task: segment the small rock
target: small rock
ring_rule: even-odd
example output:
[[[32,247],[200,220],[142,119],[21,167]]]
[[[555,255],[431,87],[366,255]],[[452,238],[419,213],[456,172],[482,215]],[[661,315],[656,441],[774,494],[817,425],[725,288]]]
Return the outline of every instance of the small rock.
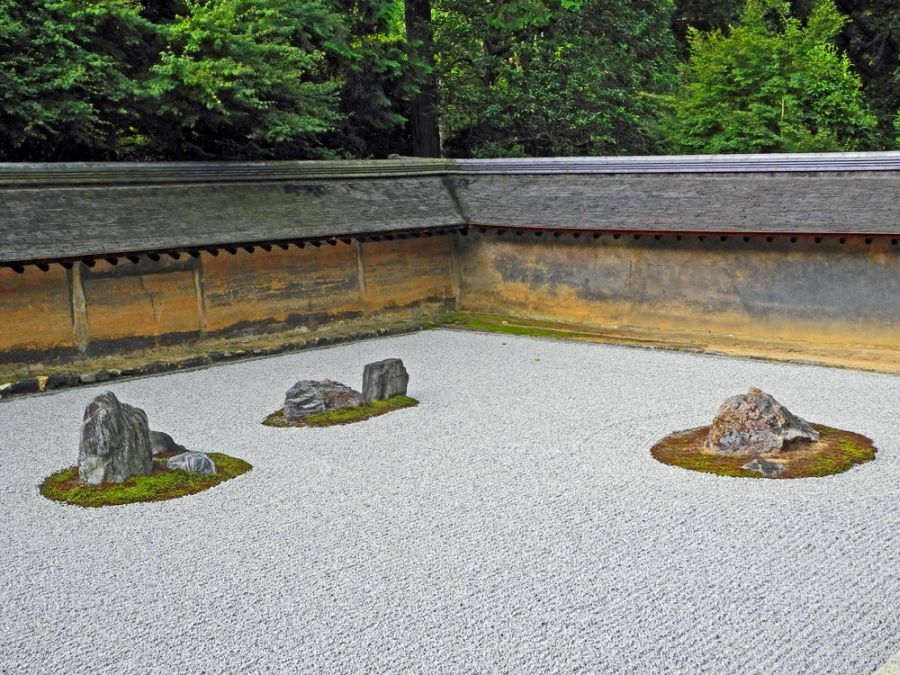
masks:
[[[178,452],[182,453],[187,452],[186,448],[175,442],[173,438],[168,434],[163,432],[151,430],[150,432],[151,451],[154,456],[163,453]]]
[[[107,392],[97,397],[87,406],[82,427],[79,454],[79,474],[82,481],[94,485],[106,482],[121,483],[133,476],[149,474],[152,469],[152,454],[149,428],[146,415],[143,410],[120,402],[112,392]]]
[[[78,375],[66,374],[55,374],[49,376],[46,385],[46,389],[53,389],[76,386],[80,381]]]
[[[16,394],[35,393],[40,391],[40,384],[37,378],[29,378],[12,383],[9,393]]]
[[[188,358],[183,360],[178,363],[179,368],[190,368],[206,365],[211,361],[206,355],[201,355]]]
[[[12,394],[12,389],[13,383],[4,383],[0,385],[0,397],[8,396]]]
[[[225,352],[213,351],[208,354],[210,361],[217,362],[225,360],[227,357]]]
[[[167,467],[171,470],[180,470],[197,474],[212,474],[216,473],[216,466],[210,457],[204,453],[192,451],[189,451],[172,457],[167,460]]]
[[[384,360],[367,364],[364,368],[363,381],[363,396],[366,401],[385,400],[394,396],[406,394],[409,380],[409,376],[400,358],[390,358]]]
[[[776,476],[786,470],[786,465],[782,462],[772,461],[764,459],[756,459],[740,467],[746,470],[760,473],[767,477]]]
[[[85,373],[80,376],[80,383],[88,384],[106,381],[110,379],[110,373],[104,369],[89,373]]]
[[[284,417],[288,420],[297,420],[310,415],[346,408],[362,406],[364,402],[362,395],[344,384],[326,379],[319,381],[307,380],[299,381],[287,392],[284,405]]]
[[[820,435],[805,421],[791,413],[770,395],[756,388],[751,388],[747,394],[730,397],[721,405],[711,426],[706,443],[707,450],[719,455],[754,457],[781,450],[786,442],[798,440],[818,441]]]

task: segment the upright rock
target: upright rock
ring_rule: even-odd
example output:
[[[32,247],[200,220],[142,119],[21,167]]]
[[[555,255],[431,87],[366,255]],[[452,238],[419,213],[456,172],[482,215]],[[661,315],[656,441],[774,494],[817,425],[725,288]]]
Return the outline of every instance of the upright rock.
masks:
[[[152,450],[147,416],[143,410],[120,402],[112,392],[107,392],[95,398],[88,406],[84,416],[79,453],[79,476],[83,482],[94,485],[106,482],[121,483],[136,475],[150,474],[152,470]]]
[[[154,456],[160,454],[174,452],[183,453],[188,451],[185,447],[175,442],[173,438],[168,434],[163,432],[151,430],[150,432],[151,449]]]
[[[401,359],[397,358],[390,358],[384,360],[367,364],[364,368],[363,381],[363,396],[365,401],[384,400],[394,396],[406,394],[409,380],[409,376]]]
[[[819,441],[819,434],[805,421],[794,415],[770,395],[754,387],[745,394],[729,398],[720,407],[707,435],[706,450],[719,455],[756,457],[765,454],[782,450],[785,443],[800,439],[810,441]]]
[[[307,380],[299,381],[287,392],[284,405],[284,417],[288,420],[297,420],[311,415],[345,408],[358,407],[364,404],[362,394],[341,383],[326,379],[319,381]]]

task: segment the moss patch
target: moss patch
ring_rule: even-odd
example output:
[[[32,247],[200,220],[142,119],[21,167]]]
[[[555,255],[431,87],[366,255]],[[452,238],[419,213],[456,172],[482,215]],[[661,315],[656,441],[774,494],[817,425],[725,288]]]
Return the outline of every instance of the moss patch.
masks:
[[[856,433],[813,424],[813,428],[820,432],[820,440],[816,442],[794,442],[780,452],[765,454],[763,458],[784,463],[787,469],[776,476],[767,476],[740,468],[755,458],[718,456],[704,452],[703,446],[710,427],[703,427],[677,432],[663,439],[651,448],[651,455],[660,462],[695,471],[733,477],[782,479],[810,477],[821,477],[846,471],[854,466],[874,459],[877,451],[871,439]]]
[[[599,336],[595,333],[568,330],[563,327],[555,327],[551,324],[542,324],[542,322],[517,320],[496,315],[474,314],[452,314],[445,317],[444,325],[473,330],[488,332],[494,332],[513,335],[563,339],[595,339]]]
[[[275,427],[325,427],[352,423],[383,415],[395,410],[417,406],[419,402],[415,399],[404,395],[400,395],[384,400],[373,401],[361,406],[353,408],[345,408],[312,415],[293,421],[285,419],[282,408],[266,417],[262,424]]]
[[[179,470],[168,470],[165,461],[175,452],[154,456],[153,473],[143,476],[135,476],[123,483],[105,483],[95,486],[83,485],[79,479],[77,466],[68,468],[48,476],[40,485],[40,493],[50,499],[84,507],[96,507],[168,500],[205,490],[249,471],[253,467],[243,460],[219,453],[208,453],[216,466],[217,473],[209,475],[198,475]]]

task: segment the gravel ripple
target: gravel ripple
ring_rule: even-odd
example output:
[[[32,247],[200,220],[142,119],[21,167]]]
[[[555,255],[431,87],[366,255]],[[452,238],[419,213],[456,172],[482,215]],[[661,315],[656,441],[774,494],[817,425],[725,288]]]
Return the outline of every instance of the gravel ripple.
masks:
[[[0,672],[119,673],[340,671],[345,672],[509,672],[859,673],[872,671],[900,647],[900,377],[638,349],[440,330],[21,399],[0,403]],[[81,413],[91,398],[106,389],[147,411],[152,425],[192,449],[230,453],[254,463],[254,471],[206,492],[168,502],[91,510],[58,505],[39,496],[36,485],[44,475],[75,462]],[[722,399],[758,385],[805,419],[862,432],[877,441],[878,460],[835,477],[789,481],[754,481],[702,475],[657,463],[647,453],[651,444],[672,430],[708,423]],[[359,388],[364,363],[394,355],[405,360],[418,406],[354,425],[324,429],[278,429],[259,425],[297,379],[331,377]]]

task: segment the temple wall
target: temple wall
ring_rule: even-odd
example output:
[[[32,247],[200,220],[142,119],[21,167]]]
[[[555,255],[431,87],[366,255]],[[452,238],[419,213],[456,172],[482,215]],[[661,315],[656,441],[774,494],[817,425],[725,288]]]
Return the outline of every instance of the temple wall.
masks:
[[[541,236],[473,230],[458,243],[462,284],[459,307],[463,311],[508,315],[565,323],[609,331],[667,335],[691,335],[697,347],[713,346],[728,339],[805,342],[826,348],[830,345],[894,350],[900,362],[900,247],[888,239],[859,238],[827,239],[776,237],[753,237],[643,236],[582,235],[545,233]]]
[[[204,251],[193,257],[183,252],[177,260],[169,256],[134,256],[137,262],[121,257],[116,265],[100,259],[91,267],[76,261],[69,270],[53,263],[46,272],[30,265],[20,274],[9,268],[0,268],[0,361],[57,359],[81,353],[98,354],[188,340],[207,335],[253,334],[296,328],[315,330],[358,318],[372,323],[411,319],[430,320],[451,307],[454,301],[449,235],[433,236],[381,242],[340,241],[329,244],[263,248],[220,250],[216,256]]]

